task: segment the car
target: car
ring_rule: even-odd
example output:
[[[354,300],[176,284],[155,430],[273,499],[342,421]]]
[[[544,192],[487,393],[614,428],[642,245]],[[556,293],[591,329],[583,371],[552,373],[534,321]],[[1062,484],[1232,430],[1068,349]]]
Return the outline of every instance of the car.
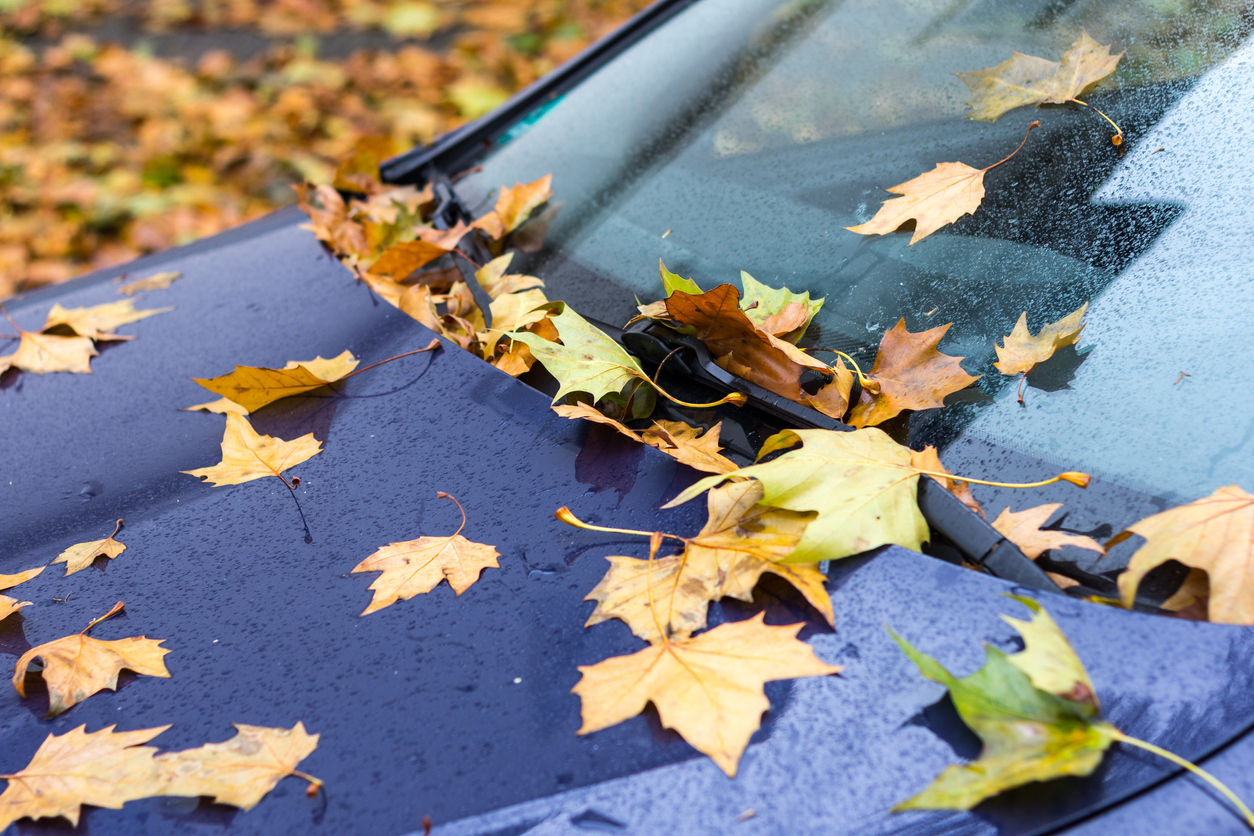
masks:
[[[0,697],[0,775],[18,772],[50,733],[173,726],[153,743],[167,751],[229,738],[232,723],[305,728],[321,737],[301,769],[325,782],[315,799],[287,779],[251,810],[172,796],[83,809],[85,833],[433,833],[462,836],[627,833],[1069,834],[1244,833],[1237,810],[1172,763],[1117,745],[1092,775],[1028,784],[966,811],[891,812],[949,765],[977,757],[981,746],[939,684],[923,679],[884,626],[960,673],[979,667],[982,641],[1011,652],[1020,640],[999,615],[1025,615],[1009,592],[1047,606],[1088,668],[1105,717],[1123,730],[1203,765],[1245,799],[1254,798],[1254,639],[1246,627],[1172,619],[1159,608],[1184,580],[1183,566],[1168,567],[1146,582],[1135,613],[1106,604],[1130,548],[1105,556],[1065,547],[1038,564],[927,478],[919,491],[933,536],[923,555],[893,545],[827,565],[834,627],[785,585],[763,581],[753,604],[727,599],[710,606],[711,626],[765,613],[768,624],[804,624],[800,636],[841,675],[768,683],[771,706],[732,780],[649,712],[580,736],[579,669],[642,647],[621,622],[584,627],[607,554],[645,555],[639,538],[576,530],[553,517],[560,505],[599,526],[690,533],[703,521],[698,502],[662,509],[699,475],[659,451],[549,409],[555,387],[539,367],[517,380],[450,342],[252,413],[256,431],[289,440],[312,432],[322,451],[299,466],[294,489],[270,479],[214,488],[184,474],[218,461],[223,418],[185,409],[204,397],[194,379],[349,350],[366,365],[428,347],[434,332],[372,293],[308,230],[309,216],[293,206],[223,234],[5,302],[15,327],[36,330],[54,303],[69,309],[117,301],[118,279],[175,271],[183,277],[142,300],[175,309],[126,326],[134,341],[102,343],[89,375],[7,371],[0,379],[1,575],[46,563],[71,544],[105,537],[120,518],[126,552],[70,576],[56,565],[14,591],[34,603],[0,622],[0,653],[8,659],[84,627],[122,600],[126,609],[92,629],[101,640],[140,635],[165,640],[169,678],[131,675],[53,719],[39,676]],[[430,185],[447,228],[483,213],[501,185],[551,175],[558,211],[540,248],[515,258],[559,298],[649,361],[655,337],[639,324],[616,331],[661,291],[656,260],[707,288],[741,274],[826,298],[807,340],[871,365],[880,336],[903,315],[912,329],[953,322],[945,346],[982,379],[943,408],[917,412],[888,427],[916,449],[935,444],[951,471],[997,482],[1036,482],[1066,470],[1093,473],[1090,487],[974,488],[986,510],[1064,502],[1063,529],[1104,539],[1143,518],[1251,477],[1246,238],[1249,91],[1254,88],[1250,11],[1243,2],[836,3],[816,0],[661,0],[596,46],[482,119],[380,166],[386,183]],[[1125,71],[1078,106],[1022,109],[990,124],[963,119],[965,91],[951,73],[996,64],[1012,50],[1056,56],[1084,30],[1125,50]],[[366,616],[367,580],[350,570],[386,543],[456,531],[501,553],[465,595],[443,588]],[[1042,123],[1014,157],[986,176],[987,198],[975,212],[913,246],[905,233],[866,237],[844,229],[869,219],[889,188],[944,160],[991,166],[1038,120]],[[659,377],[680,393],[748,392],[746,406],[658,408],[704,427],[722,421],[727,455],[747,466],[766,437],[785,428],[839,429],[839,422],[727,377],[692,347]],[[1082,340],[1021,381],[994,369],[995,343],[1025,310],[1033,329],[1092,302]],[[22,821],[20,833],[62,832],[63,821]],[[1121,126],[1118,147],[1094,107]],[[1075,582],[1065,594],[1044,570]]]

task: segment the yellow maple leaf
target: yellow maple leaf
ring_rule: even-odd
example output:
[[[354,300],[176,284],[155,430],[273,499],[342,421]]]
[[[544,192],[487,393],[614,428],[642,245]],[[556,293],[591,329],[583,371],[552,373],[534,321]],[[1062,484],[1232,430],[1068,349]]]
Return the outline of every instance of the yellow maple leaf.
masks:
[[[1171,559],[1206,573],[1209,583],[1208,620],[1218,623],[1254,625],[1254,497],[1235,484],[1218,489],[1207,497],[1142,519],[1113,537],[1107,544],[1107,550],[1136,534],[1147,541],[1135,552],[1117,581],[1125,605],[1131,608],[1141,581],[1150,570]]]
[[[454,501],[462,512],[462,523],[453,535],[441,537],[424,536],[414,540],[390,544],[378,550],[357,565],[351,573],[382,572],[368,588],[376,594],[361,615],[367,615],[399,601],[430,592],[445,578],[458,596],[476,582],[484,568],[499,568],[499,552],[492,546],[473,542],[460,535],[466,524],[465,511],[455,498],[441,491],[436,496]]]
[[[97,557],[104,556],[110,559],[116,558],[127,547],[114,539],[124,520],[118,519],[114,531],[108,538],[76,544],[66,549],[55,558],[51,563],[66,563],[66,576],[86,568],[92,564]]]
[[[719,439],[722,422],[707,430],[689,425],[683,421],[654,421],[652,426],[640,433],[641,440],[693,468],[708,473],[729,473],[738,469],[738,465],[720,453]]]
[[[59,736],[49,734],[24,770],[10,775],[0,775],[9,782],[0,799],[0,831],[21,817],[35,819],[61,816],[78,826],[81,805],[86,804],[113,809],[120,809],[125,802],[153,795],[159,788],[159,777],[153,761],[157,748],[142,746],[170,727],[166,726],[116,733],[114,724],[93,733],[87,733],[83,724]]]
[[[1021,314],[1010,335],[1004,337],[1002,346],[993,344],[999,360],[993,365],[1005,375],[1022,374],[1019,386],[1018,402],[1023,405],[1022,387],[1028,373],[1039,364],[1049,359],[1058,349],[1077,343],[1085,326],[1083,319],[1088,305],[1087,301],[1080,308],[1057,321],[1043,326],[1036,336],[1032,336],[1028,328],[1026,311]]]
[[[502,186],[498,199],[493,210],[485,215],[475,220],[473,226],[482,230],[494,239],[498,239],[518,228],[530,215],[533,210],[550,199],[552,195],[551,187],[552,175],[550,174],[528,184],[517,183],[511,188]]]
[[[319,356],[309,361],[291,361],[279,369],[259,367],[236,366],[233,372],[211,379],[192,379],[205,388],[239,405],[247,414],[279,399],[312,391],[348,376],[360,362],[347,350],[334,358],[326,359]],[[218,402],[211,402],[186,409],[209,409],[213,411],[236,411],[224,406],[214,409]]]
[[[1062,507],[1062,503],[1049,503],[1012,513],[1008,507],[992,522],[993,528],[1019,547],[1026,557],[1035,559],[1047,551],[1069,545],[1106,554],[1105,548],[1091,537],[1054,530],[1045,530],[1041,528],[1054,513]]]
[[[983,169],[977,169],[960,162],[941,162],[934,169],[886,190],[902,196],[885,201],[871,221],[844,229],[863,235],[892,233],[909,221],[915,221],[915,229],[910,241],[912,245],[965,215],[973,213],[979,206],[985,194],[983,182],[984,174],[1013,157],[1028,139],[1026,134],[1022,144],[1005,158]],[[1033,122],[1028,129],[1028,134],[1041,123]]]
[[[1063,55],[1061,63],[1046,59],[1014,52],[1011,58],[993,67],[956,74],[971,90],[969,118],[990,121],[1017,107],[1050,103],[1061,104],[1074,101],[1088,87],[1113,72],[1124,53],[1110,55],[1110,46],[1098,44],[1085,30]]]
[[[217,414],[226,414],[233,413],[241,415],[248,415],[249,411],[240,405],[224,397],[212,401],[187,407],[181,408],[184,411],[194,411],[201,410]]]
[[[176,271],[158,272],[150,276],[128,282],[118,288],[118,294],[129,296],[135,293],[168,288],[172,282],[180,278],[182,274]]]
[[[18,573],[7,575],[0,575],[0,591],[6,590],[21,584],[39,575],[46,567],[41,566]],[[23,601],[4,595],[0,595],[0,621],[24,607],[32,605],[31,601]]]
[[[229,804],[247,810],[251,809],[286,776],[294,775],[310,781],[310,795],[314,794],[322,782],[297,770],[296,766],[316,749],[320,735],[307,733],[302,722],[290,729],[234,724],[236,736],[221,743],[210,743],[197,748],[158,755],[154,760],[162,782],[161,791],[152,793],[166,796],[211,797],[215,803]]]
[[[511,251],[490,261],[475,273],[476,279],[481,287],[493,301],[504,295],[531,289],[544,287],[544,282],[536,277],[520,274],[509,274],[505,272],[512,261],[515,252]]]
[[[280,474],[321,452],[321,444],[311,432],[291,441],[258,434],[243,416],[232,413],[227,415],[226,427],[222,444],[222,461],[216,465],[182,472],[207,480],[215,486],[234,485],[269,476],[276,476],[292,487]]]
[[[40,375],[53,372],[62,372],[91,374],[90,358],[98,354],[90,338],[79,336],[63,336],[29,332],[19,329],[20,342],[16,352],[0,357],[0,374],[10,368],[32,372]]]
[[[81,632],[34,647],[19,657],[12,682],[20,697],[25,697],[25,680],[28,667],[36,658],[43,661],[42,676],[49,690],[50,700],[48,716],[54,717],[102,689],[116,690],[119,671],[125,668],[147,676],[170,678],[162,657],[170,650],[160,647],[162,640],[150,640],[143,636],[110,641],[98,640],[85,635],[92,627],[122,610],[124,606],[120,600],[108,613],[94,620]]]
[[[120,341],[133,339],[133,337],[116,335],[112,332],[122,325],[138,321],[157,314],[170,311],[174,307],[140,310],[135,310],[133,301],[125,300],[96,306],[67,309],[56,303],[48,314],[42,330],[46,333],[51,333],[55,330],[67,330],[78,336],[98,340]]]
[[[655,705],[664,727],[678,731],[690,745],[710,757],[725,773],[734,778],[741,755],[769,705],[762,686],[767,681],[834,674],[843,668],[820,661],[808,644],[795,639],[802,625],[765,626],[763,612],[745,621],[724,624],[690,639],[664,640],[632,655],[609,658],[595,665],[578,667],[582,676],[571,691],[581,697],[583,722],[578,734],[587,734],[615,725],[640,713],[650,701]]]

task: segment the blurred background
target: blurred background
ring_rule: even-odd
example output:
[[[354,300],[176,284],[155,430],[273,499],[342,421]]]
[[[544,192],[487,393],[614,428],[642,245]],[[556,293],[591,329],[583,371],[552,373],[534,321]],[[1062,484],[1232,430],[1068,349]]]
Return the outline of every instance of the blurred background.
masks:
[[[391,136],[403,149],[424,142],[491,109],[649,4],[648,0],[0,0],[0,298],[217,232],[294,201],[293,185],[302,181],[331,182],[336,164],[361,136]]]

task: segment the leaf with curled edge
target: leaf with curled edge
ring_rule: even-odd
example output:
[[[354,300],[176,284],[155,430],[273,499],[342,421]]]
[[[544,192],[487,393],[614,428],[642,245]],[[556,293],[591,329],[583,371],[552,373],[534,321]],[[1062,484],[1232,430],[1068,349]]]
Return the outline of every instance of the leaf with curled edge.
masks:
[[[1045,552],[1068,545],[1097,552],[1104,555],[1106,551],[1104,547],[1091,537],[1055,530],[1048,530],[1041,527],[1062,507],[1064,503],[1049,503],[1012,513],[1007,506],[992,523],[993,528],[1019,547],[1026,557],[1035,559]]]
[[[1058,349],[1078,342],[1085,325],[1083,319],[1088,307],[1087,301],[1080,308],[1055,322],[1044,325],[1034,337],[1030,332],[1027,323],[1027,313],[1023,312],[1009,335],[1004,337],[1002,346],[994,345],[998,360],[995,365],[998,370],[1007,375],[1028,373],[1039,364],[1049,359]]]
[[[46,567],[41,566],[14,574],[0,575],[0,591],[4,591],[17,586],[30,580],[39,575]],[[34,604],[30,601],[23,601],[4,595],[0,595],[0,622],[10,615],[25,607]]]
[[[297,771],[296,767],[317,748],[320,734],[309,734],[300,721],[291,729],[233,724],[238,734],[222,743],[209,743],[197,748],[160,754],[153,760],[159,775],[160,789],[152,795],[195,797],[203,796],[212,798],[214,803],[227,804],[246,810],[252,809],[284,778],[294,775],[311,781],[310,788],[315,793],[321,782]]]
[[[797,294],[785,287],[773,288],[761,283],[745,271],[740,273],[744,293],[740,304],[745,314],[763,332],[795,344],[804,334],[810,323],[823,306],[824,298],[811,300],[809,292]]]
[[[97,557],[104,556],[111,560],[115,558],[125,550],[126,546],[114,539],[124,520],[118,518],[113,533],[108,537],[101,540],[83,542],[72,546],[62,551],[51,563],[65,563],[67,576],[82,570],[91,565]]]
[[[115,328],[175,309],[171,307],[141,310],[136,310],[132,299],[88,307],[67,309],[56,303],[48,314],[42,330],[45,334],[61,331],[98,341],[120,341],[133,339],[133,337],[114,335]]]
[[[1085,30],[1063,55],[1061,63],[1046,59],[1014,52],[1011,58],[993,67],[956,74],[970,89],[971,119],[993,121],[1008,111],[1025,105],[1062,104],[1076,100],[1084,90],[1112,73],[1124,53],[1110,54],[1110,46],[1097,43]]]
[[[236,366],[233,372],[210,379],[191,378],[203,387],[238,405],[245,415],[280,399],[309,392],[344,378],[356,368],[360,362],[347,350],[327,360],[319,356],[309,361],[289,361],[284,367],[276,369],[260,367]],[[219,406],[217,401],[185,408],[189,410],[202,409],[231,412],[238,411]]]
[[[48,717],[54,717],[101,690],[116,690],[119,672],[126,668],[142,675],[169,678],[163,658],[170,650],[160,647],[163,640],[152,640],[142,636],[110,641],[98,640],[85,634],[93,627],[123,609],[123,602],[118,602],[107,614],[94,620],[81,632],[34,647],[22,655],[17,662],[12,682],[19,696],[25,697],[25,679],[29,665],[38,658],[43,664],[42,677],[47,685],[50,697]]]
[[[544,282],[537,277],[520,274],[505,273],[512,261],[515,252],[511,251],[490,261],[475,273],[476,281],[493,302],[506,294],[544,287]]]
[[[709,473],[729,473],[738,469],[737,465],[719,452],[719,438],[722,422],[705,431],[680,421],[655,421],[651,427],[638,432],[629,428],[624,424],[604,414],[588,403],[553,405],[553,410],[564,417],[571,419],[583,419],[609,426],[632,440],[648,444],[694,469]]]
[[[581,698],[583,722],[578,734],[583,735],[613,726],[642,712],[650,701],[654,704],[664,727],[676,730],[693,747],[710,757],[728,776],[734,777],[741,757],[764,712],[771,707],[762,689],[766,681],[835,674],[843,668],[820,661],[811,647],[795,638],[803,625],[765,626],[762,612],[745,621],[726,623],[694,637],[660,642],[631,655],[610,658],[594,665],[580,667],[581,678],[571,691]]]
[[[472,226],[482,230],[493,239],[500,239],[523,224],[535,209],[549,200],[553,194],[551,187],[552,175],[550,174],[528,184],[516,183],[512,188],[502,186],[493,210],[475,220]]]
[[[938,345],[953,323],[915,333],[909,332],[902,317],[895,326],[884,334],[870,375],[875,391],[864,388],[861,400],[850,413],[849,424],[856,427],[877,425],[907,410],[919,410],[943,407],[945,397],[969,386],[980,378],[966,373],[959,364],[964,358],[939,353]]]
[[[90,337],[64,336],[28,332],[18,328],[20,339],[18,349],[14,353],[0,357],[0,373],[12,368],[41,375],[56,372],[91,374],[90,359],[98,354]]]
[[[215,486],[233,485],[271,476],[281,478],[283,472],[311,458],[321,452],[321,443],[310,433],[290,441],[258,434],[243,415],[228,413],[222,444],[222,461],[216,465],[182,472],[208,481]]]

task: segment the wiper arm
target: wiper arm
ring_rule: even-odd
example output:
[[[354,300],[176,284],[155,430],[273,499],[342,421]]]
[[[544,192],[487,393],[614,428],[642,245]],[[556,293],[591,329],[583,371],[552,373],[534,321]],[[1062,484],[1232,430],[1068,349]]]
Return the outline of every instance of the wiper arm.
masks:
[[[484,318],[485,325],[490,328],[492,324],[491,298],[478,282],[473,264],[485,265],[492,255],[483,244],[475,230],[471,234],[465,235],[458,244],[453,259],[457,266]],[[471,223],[474,217],[453,187],[451,182],[444,174],[435,174],[430,182],[437,205],[432,214],[432,224],[439,230],[449,230],[460,222]]]

